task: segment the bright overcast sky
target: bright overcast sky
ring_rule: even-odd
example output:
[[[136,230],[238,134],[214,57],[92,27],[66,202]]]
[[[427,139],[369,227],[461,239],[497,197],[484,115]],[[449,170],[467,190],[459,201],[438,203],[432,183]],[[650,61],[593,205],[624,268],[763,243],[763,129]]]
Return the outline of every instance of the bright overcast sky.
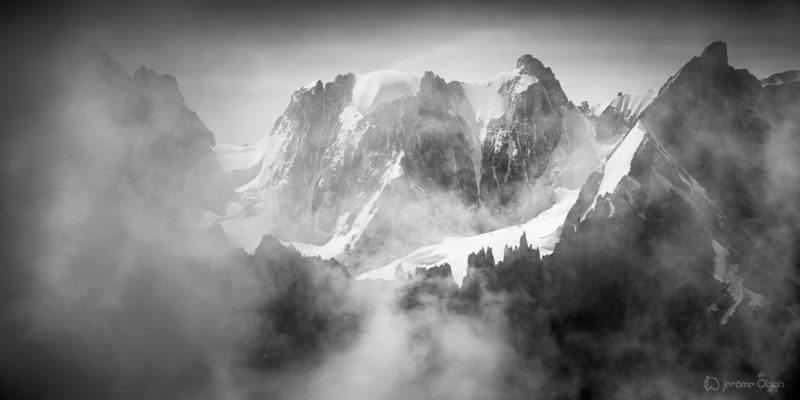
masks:
[[[645,2],[636,7],[622,1],[584,3],[576,1],[520,2],[497,0],[485,5],[465,1],[453,4],[409,0],[388,6],[372,2],[302,2],[284,7],[249,1],[232,9],[201,2],[204,6],[139,6],[128,9],[101,9],[85,14],[76,11],[73,18],[80,23],[80,36],[92,41],[115,57],[130,73],[143,64],[159,72],[175,75],[188,104],[215,134],[219,143],[252,143],[270,131],[276,118],[283,112],[293,91],[313,80],[331,81],[339,73],[394,69],[420,75],[430,69],[447,80],[479,81],[514,68],[517,57],[529,53],[552,68],[569,98],[577,104],[586,99],[593,104],[613,98],[617,92],[636,92],[658,87],[683,64],[714,40],[727,41],[731,65],[749,70],[760,77],[789,69],[800,69],[800,32],[797,22],[800,12],[783,1],[760,3],[714,1],[702,7],[695,1]]]

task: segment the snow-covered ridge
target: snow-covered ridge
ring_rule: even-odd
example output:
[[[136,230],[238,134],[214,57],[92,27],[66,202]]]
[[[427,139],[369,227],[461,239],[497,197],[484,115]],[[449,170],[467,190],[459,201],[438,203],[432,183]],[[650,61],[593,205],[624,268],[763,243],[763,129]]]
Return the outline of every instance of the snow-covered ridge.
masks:
[[[383,70],[381,71],[376,71],[365,74],[356,75],[356,79],[352,91],[352,103],[356,105],[363,114],[376,105],[401,98],[416,96],[419,90],[421,78],[403,72],[391,70]]]
[[[628,133],[622,141],[608,158],[602,165],[602,178],[597,192],[591,205],[584,214],[582,219],[594,208],[599,198],[604,195],[613,192],[619,184],[623,177],[630,173],[631,163],[636,152],[645,138],[646,132],[640,120]]]

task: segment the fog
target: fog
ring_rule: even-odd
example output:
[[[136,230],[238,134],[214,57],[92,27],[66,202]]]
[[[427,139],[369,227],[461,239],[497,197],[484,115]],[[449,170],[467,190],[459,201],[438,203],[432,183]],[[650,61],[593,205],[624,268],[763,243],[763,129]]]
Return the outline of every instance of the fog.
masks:
[[[162,136],[196,132],[194,125],[175,116],[170,92],[137,91],[141,83],[90,47],[59,47],[19,64],[24,69],[45,63],[37,78],[46,84],[26,88],[31,100],[16,102],[17,113],[5,120],[3,155],[3,260],[0,381],[1,391],[18,398],[285,398],[289,399],[380,398],[485,398],[498,388],[512,352],[494,327],[451,314],[436,304],[408,314],[397,305],[403,286],[355,285],[347,277],[312,268],[305,279],[285,269],[289,280],[314,289],[300,292],[293,284],[289,292],[263,271],[277,271],[274,259],[254,268],[248,257],[228,247],[224,239],[198,230],[189,223],[218,200],[203,197],[207,184],[223,195],[228,189],[197,171],[211,152],[191,145],[200,135],[176,145]],[[294,314],[337,315],[352,311],[352,326],[322,328],[313,324],[308,339],[301,336],[307,320],[282,328]],[[260,367],[253,364],[252,342],[264,341],[275,363]],[[264,309],[289,298],[289,314]],[[307,301],[293,306],[297,293],[308,293]],[[319,350],[308,350],[309,343],[322,343]],[[180,168],[176,170],[170,159],[181,158]]]
[[[729,331],[719,327],[718,318],[725,310],[725,286],[693,269],[688,261],[707,260],[706,273],[713,267],[707,236],[670,232],[658,237],[667,243],[650,248],[664,264],[643,264],[654,258],[615,259],[602,251],[604,243],[639,244],[633,234],[608,237],[602,226],[571,243],[592,243],[576,249],[574,261],[595,256],[597,265],[576,263],[560,272],[542,267],[550,285],[538,299],[516,284],[527,283],[531,273],[512,269],[515,257],[506,257],[507,269],[475,276],[477,292],[460,291],[449,278],[418,278],[392,283],[356,282],[333,263],[308,258],[269,242],[252,257],[229,247],[218,232],[198,229],[196,223],[206,209],[219,209],[234,194],[216,173],[207,130],[174,91],[169,77],[120,70],[84,41],[84,31],[60,39],[48,28],[37,33],[14,24],[2,33],[25,35],[25,40],[3,40],[1,49],[7,56],[2,75],[0,242],[0,392],[14,398],[90,398],[453,399],[580,397],[593,394],[619,398],[702,396],[705,373],[764,373],[771,377],[786,377],[797,371],[798,324],[782,304],[762,313],[742,303]],[[788,210],[769,232],[787,265],[797,264],[797,212],[791,200],[798,198],[797,120],[771,126],[765,154],[769,204]],[[505,274],[513,291],[490,287]],[[400,63],[410,68],[447,51]],[[692,316],[710,301],[721,310]],[[520,246],[519,260],[539,259]],[[675,250],[688,248],[697,252],[676,255]],[[687,247],[695,238],[705,246]]]

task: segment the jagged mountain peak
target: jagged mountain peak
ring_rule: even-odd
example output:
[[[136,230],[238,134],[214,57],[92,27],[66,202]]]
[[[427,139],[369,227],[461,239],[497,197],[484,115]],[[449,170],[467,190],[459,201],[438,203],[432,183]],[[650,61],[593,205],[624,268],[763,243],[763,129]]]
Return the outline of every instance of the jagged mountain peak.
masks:
[[[746,69],[736,69],[728,64],[727,46],[725,42],[717,41],[706,47],[699,57],[694,57],[664,84],[659,92],[659,97],[670,93],[674,96],[696,98],[700,99],[719,98],[754,105],[761,87],[761,82]]]
[[[157,92],[161,95],[181,105],[185,105],[185,100],[178,86],[177,80],[174,76],[167,74],[161,74],[143,65],[134,72],[132,79],[133,83],[153,93]]]
[[[520,71],[520,74],[525,74],[533,76],[540,79],[548,78],[553,76],[552,70],[544,65],[541,61],[529,54],[525,54],[517,60],[516,68]]]
[[[442,87],[446,85],[447,81],[436,73],[432,71],[428,70],[423,75],[420,82],[420,90],[426,87],[432,86],[433,87]]]
[[[705,65],[711,67],[729,67],[727,49],[727,44],[722,41],[715,41],[704,49],[699,58],[700,62]]]
[[[152,80],[163,81],[159,83],[176,82],[176,78],[174,76],[167,74],[160,74],[144,65],[141,65],[134,73],[133,80],[146,81]]]

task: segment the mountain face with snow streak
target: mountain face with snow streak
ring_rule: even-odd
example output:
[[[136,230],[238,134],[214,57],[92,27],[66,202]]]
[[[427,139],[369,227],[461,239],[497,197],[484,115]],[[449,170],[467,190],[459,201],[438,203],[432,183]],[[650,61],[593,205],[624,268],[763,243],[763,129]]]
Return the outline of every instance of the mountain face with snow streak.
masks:
[[[555,252],[567,252],[588,238],[615,234],[608,229],[641,224],[650,228],[646,235],[657,234],[659,225],[672,232],[669,236],[691,237],[691,241],[670,245],[654,240],[642,242],[639,247],[662,246],[648,251],[659,253],[669,248],[669,254],[662,254],[662,260],[679,268],[710,268],[708,272],[725,285],[733,301],[721,318],[725,323],[741,303],[757,308],[769,303],[789,305],[799,281],[797,267],[788,263],[796,258],[798,234],[795,213],[788,208],[775,206],[781,202],[800,200],[800,194],[793,188],[778,196],[772,194],[797,185],[771,179],[775,165],[767,158],[774,141],[780,142],[787,162],[800,156],[800,147],[783,137],[775,122],[765,117],[770,111],[757,100],[766,96],[757,79],[745,70],[738,70],[728,65],[725,43],[717,42],[708,47],[700,57],[693,58],[661,88],[658,95],[598,170],[588,179],[570,212]],[[713,257],[714,261],[702,262],[702,253]],[[674,254],[683,254],[685,259],[675,258]]]
[[[594,246],[586,241],[599,235],[616,238],[615,226],[638,226],[648,236],[646,226],[662,226],[670,237],[683,230],[687,236],[671,243],[698,257],[692,263],[710,262],[714,278],[730,287],[729,295],[749,304],[782,303],[798,281],[796,272],[782,260],[798,247],[798,234],[790,203],[799,198],[792,185],[776,196],[776,179],[790,172],[774,169],[769,156],[797,159],[797,82],[763,84],[746,71],[729,66],[725,44],[715,42],[668,79],[661,89],[622,95],[589,111],[572,106],[551,71],[529,55],[519,59],[515,69],[480,83],[448,82],[430,71],[419,77],[389,70],[362,75],[341,75],[325,86],[320,81],[299,90],[269,136],[253,146],[216,146],[220,162],[239,182],[240,199],[219,222],[231,242],[240,247],[257,246],[263,233],[273,233],[305,254],[344,261],[362,279],[389,279],[447,263],[457,284],[470,275],[469,254],[482,248],[492,253],[498,263],[522,235],[542,255],[570,252],[574,246]],[[779,220],[786,229],[771,229]],[[789,286],[775,288],[775,279]]]
[[[483,200],[492,204],[504,204],[513,200],[522,184],[530,184],[544,173],[553,151],[566,134],[567,114],[576,110],[569,102],[553,72],[538,60],[526,54],[519,59],[517,65],[518,76],[506,82],[499,89],[506,99],[507,108],[503,118],[494,119],[489,121],[483,141],[481,169],[481,196]],[[534,76],[534,81],[525,81]]]
[[[594,141],[591,125],[569,101],[552,71],[530,55],[519,58],[515,69],[480,83],[448,82],[430,71],[419,77],[395,71],[378,71],[362,75],[340,75],[325,85],[320,80],[295,92],[285,113],[279,118],[269,135],[256,144],[247,146],[217,145],[216,150],[221,163],[237,186],[241,198],[219,222],[233,244],[250,250],[255,247],[264,233],[275,233],[307,254],[332,257],[351,252],[357,264],[376,255],[363,253],[366,248],[380,248],[397,255],[416,246],[434,243],[449,234],[480,233],[525,221],[558,202],[552,192],[554,180],[576,189],[600,160],[602,150]],[[397,215],[414,216],[406,220],[397,219]]]

